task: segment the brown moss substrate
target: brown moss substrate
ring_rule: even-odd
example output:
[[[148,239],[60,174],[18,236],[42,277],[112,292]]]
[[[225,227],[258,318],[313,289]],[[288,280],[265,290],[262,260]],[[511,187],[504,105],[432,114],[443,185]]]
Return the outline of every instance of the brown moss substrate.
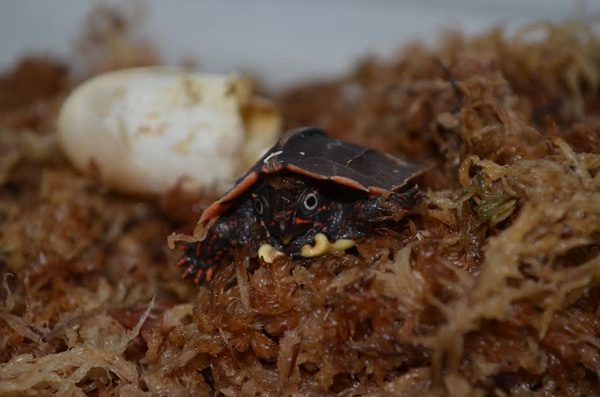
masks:
[[[277,98],[289,126],[318,125],[338,137],[433,164],[419,182],[426,196],[402,234],[374,236],[360,243],[354,252],[298,261],[280,257],[271,265],[260,265],[242,250],[223,264],[212,284],[198,288],[179,279],[180,270],[174,266],[178,253],[167,250],[165,237],[172,231],[189,231],[211,197],[185,198],[175,193],[154,202],[115,196],[93,179],[78,175],[60,154],[54,138],[54,121],[59,105],[70,88],[69,67],[46,60],[28,59],[0,79],[0,274],[2,282],[0,316],[0,395],[115,395],[323,395],[435,395],[600,396],[600,42],[585,25],[532,25],[505,39],[501,29],[471,40],[452,33],[436,49],[410,45],[387,64],[371,58],[360,63],[353,73],[338,80],[299,86]]]

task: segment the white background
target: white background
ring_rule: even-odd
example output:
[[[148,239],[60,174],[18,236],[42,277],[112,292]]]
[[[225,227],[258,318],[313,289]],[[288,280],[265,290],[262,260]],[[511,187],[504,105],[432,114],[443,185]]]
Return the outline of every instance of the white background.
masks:
[[[432,43],[448,28],[456,28],[473,35],[503,22],[510,30],[532,21],[559,21],[596,12],[596,20],[600,9],[599,0],[395,0],[205,0],[140,0],[147,12],[144,25],[149,36],[154,40],[167,63],[178,63],[185,58],[199,59],[202,70],[213,72],[250,71],[259,74],[274,89],[309,78],[332,76],[344,72],[359,57],[367,54],[390,55],[406,41],[419,40]],[[39,52],[68,57],[75,39],[80,35],[86,15],[100,2],[88,0],[0,0],[0,68],[5,69],[26,53]],[[113,0],[109,4],[120,3]]]

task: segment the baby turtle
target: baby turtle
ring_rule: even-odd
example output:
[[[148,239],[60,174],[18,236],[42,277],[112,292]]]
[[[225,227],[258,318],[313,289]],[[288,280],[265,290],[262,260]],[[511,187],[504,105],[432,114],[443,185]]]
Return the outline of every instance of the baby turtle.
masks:
[[[395,225],[411,210],[419,195],[418,189],[408,184],[413,178],[423,172],[426,167],[408,163],[388,154],[331,138],[322,130],[309,127],[288,132],[223,196],[202,213],[194,234],[198,241],[182,243],[184,255],[176,265],[186,268],[181,278],[193,278],[195,282],[210,281],[218,264],[232,247],[249,246],[268,262],[281,253],[295,258],[317,256],[332,250],[346,250],[354,244],[354,240]]]

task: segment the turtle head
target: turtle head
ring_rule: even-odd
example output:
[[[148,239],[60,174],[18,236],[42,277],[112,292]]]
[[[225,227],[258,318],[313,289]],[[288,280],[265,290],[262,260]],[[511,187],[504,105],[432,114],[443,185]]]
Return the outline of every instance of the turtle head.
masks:
[[[278,238],[283,244],[287,244],[298,236],[303,235],[313,227],[319,216],[318,210],[323,201],[318,187],[301,178],[293,177],[272,177],[252,193],[255,211],[261,223],[270,235]]]

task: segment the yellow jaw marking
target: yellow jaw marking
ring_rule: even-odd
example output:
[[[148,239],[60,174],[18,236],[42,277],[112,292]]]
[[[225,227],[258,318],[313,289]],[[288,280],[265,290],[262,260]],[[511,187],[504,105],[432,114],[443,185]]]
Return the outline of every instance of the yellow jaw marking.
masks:
[[[300,253],[301,257],[315,257],[323,255],[329,253],[333,251],[346,250],[354,246],[355,243],[354,240],[344,239],[339,239],[332,243],[330,243],[326,235],[322,233],[318,233],[315,237],[315,242],[314,246],[307,244],[302,247]]]
[[[271,264],[277,256],[284,255],[283,253],[275,249],[272,245],[268,244],[262,244],[258,250],[258,257],[263,259],[266,263]]]
[[[315,237],[315,242],[314,246],[307,244],[301,247],[300,254],[304,258],[321,256],[336,251],[344,251],[354,246],[356,241],[348,239],[340,239],[336,240],[332,243],[330,243],[326,235],[319,233]],[[258,250],[258,256],[263,259],[265,263],[271,264],[277,256],[284,255],[284,254],[273,247],[272,245],[265,243]]]

